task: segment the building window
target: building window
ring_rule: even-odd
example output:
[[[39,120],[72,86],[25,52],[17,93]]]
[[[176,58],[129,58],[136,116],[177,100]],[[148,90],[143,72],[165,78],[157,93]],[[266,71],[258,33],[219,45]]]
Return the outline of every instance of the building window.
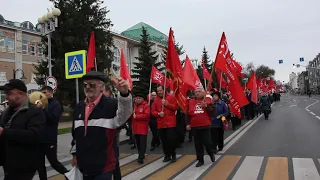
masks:
[[[120,63],[120,51],[117,47],[114,52],[114,62],[116,63]]]
[[[28,55],[28,42],[24,40],[22,42],[22,54],[24,55]]]
[[[5,47],[5,37],[4,36],[0,36],[0,47]]]
[[[15,44],[14,39],[10,38],[8,38],[8,45],[7,43],[8,48],[8,52],[14,52],[15,48]]]
[[[30,43],[30,54],[31,56],[35,56],[36,52],[36,44],[34,43]]]
[[[38,47],[38,56],[43,56],[43,48],[41,44],[39,42]]]

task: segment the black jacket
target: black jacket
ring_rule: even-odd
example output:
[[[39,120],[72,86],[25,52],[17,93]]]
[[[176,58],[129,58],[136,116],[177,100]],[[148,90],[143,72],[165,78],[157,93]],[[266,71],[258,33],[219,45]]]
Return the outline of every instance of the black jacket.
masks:
[[[84,120],[85,114],[86,102],[82,101],[77,104],[74,113],[72,136],[73,136],[71,153],[76,155],[78,167],[83,174],[88,175],[99,175],[105,172],[114,171],[117,159],[116,152],[117,145],[116,138],[116,129],[122,125],[131,116],[133,111],[131,94],[125,97],[118,95],[118,101],[113,98],[109,98],[102,95],[100,100],[91,113],[88,118],[87,133],[85,134]]]
[[[48,101],[49,101],[48,108],[43,110],[46,117],[46,122],[45,127],[43,133],[42,139],[42,143],[49,143],[56,144],[57,142],[58,127],[59,121],[61,117],[62,111],[62,107],[60,103],[52,98],[49,98]]]
[[[27,102],[22,106],[15,113],[10,107],[5,110],[2,114],[0,120],[0,126],[4,128],[2,135],[0,137],[1,141],[0,148],[1,146],[3,151],[0,155],[2,158],[4,165],[10,171],[22,171],[35,170],[39,165],[41,133],[44,127],[45,123],[45,118],[43,112],[32,104]]]

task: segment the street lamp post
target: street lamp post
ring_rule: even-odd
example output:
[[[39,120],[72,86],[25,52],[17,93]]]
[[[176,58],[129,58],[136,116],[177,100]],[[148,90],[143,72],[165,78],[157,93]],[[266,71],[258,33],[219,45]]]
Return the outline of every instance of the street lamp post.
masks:
[[[54,8],[54,9],[41,17],[38,18],[38,22],[41,26],[41,31],[42,35],[47,35],[48,39],[48,60],[49,76],[52,76],[52,72],[51,53],[51,33],[54,32],[56,27],[58,27],[58,16],[60,16],[61,12],[58,8]]]

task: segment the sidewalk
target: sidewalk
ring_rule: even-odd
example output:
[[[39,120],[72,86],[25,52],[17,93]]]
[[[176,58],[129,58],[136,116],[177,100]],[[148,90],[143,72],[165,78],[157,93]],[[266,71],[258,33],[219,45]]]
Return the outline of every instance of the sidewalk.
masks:
[[[60,122],[58,128],[58,129],[71,128],[72,126],[72,122]]]

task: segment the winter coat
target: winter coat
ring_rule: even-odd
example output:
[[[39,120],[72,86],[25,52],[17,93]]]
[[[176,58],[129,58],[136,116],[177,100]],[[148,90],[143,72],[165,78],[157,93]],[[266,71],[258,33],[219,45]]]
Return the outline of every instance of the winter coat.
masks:
[[[176,112],[178,109],[178,105],[176,101],[172,95],[168,95],[168,93],[165,98],[165,99],[168,103],[167,106],[164,106],[164,117],[160,117],[159,114],[162,110],[162,98],[158,97],[155,99],[152,105],[152,116],[156,117],[157,119],[157,125],[158,129],[165,128],[169,128],[176,127]]]
[[[150,119],[150,108],[149,104],[145,101],[141,104],[139,105],[135,103],[134,106],[134,112],[136,117],[134,118],[132,115],[132,126],[133,132],[134,134],[147,135],[148,133],[148,127]]]

